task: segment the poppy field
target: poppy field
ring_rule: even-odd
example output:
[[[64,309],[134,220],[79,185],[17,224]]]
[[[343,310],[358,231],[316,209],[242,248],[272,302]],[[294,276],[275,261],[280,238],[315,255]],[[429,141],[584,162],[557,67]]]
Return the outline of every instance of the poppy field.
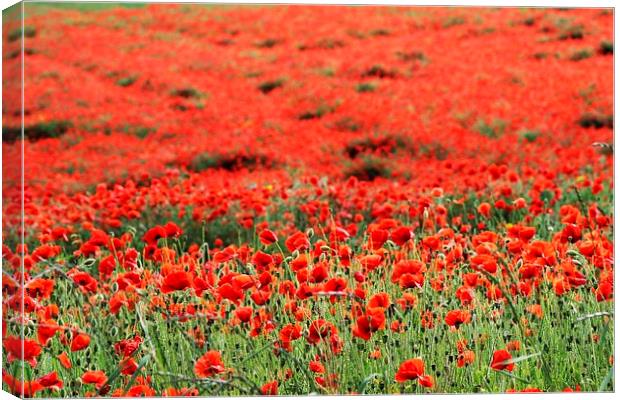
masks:
[[[26,3],[24,22],[3,13],[2,238],[2,389],[22,397],[242,396],[265,395],[614,391],[613,168],[613,10],[607,9],[408,7],[146,5],[56,6]]]

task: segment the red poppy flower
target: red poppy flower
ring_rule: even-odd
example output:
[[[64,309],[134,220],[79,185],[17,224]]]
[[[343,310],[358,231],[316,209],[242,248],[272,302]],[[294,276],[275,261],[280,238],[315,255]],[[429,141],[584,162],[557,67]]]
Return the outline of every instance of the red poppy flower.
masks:
[[[57,375],[57,372],[54,371],[41,377],[37,379],[38,383],[45,388],[48,388],[56,390],[61,389],[63,386],[63,381],[60,380]]]
[[[97,290],[97,280],[86,272],[77,271],[69,275],[75,283],[80,287],[82,291],[95,293]]]
[[[495,351],[492,358],[491,364],[491,368],[498,370],[503,370],[512,371],[514,368],[514,363],[507,361],[512,359],[512,355],[508,351],[504,349],[500,349]]]
[[[401,383],[410,380],[416,380],[424,374],[424,361],[420,358],[405,360],[400,366],[398,370],[395,375],[395,380]]]
[[[267,269],[272,265],[274,264],[274,258],[270,255],[261,251],[257,251],[252,258],[252,263],[256,266],[259,271],[262,271]]]
[[[379,229],[370,232],[370,236],[369,241],[370,239],[371,249],[376,250],[382,247],[385,242],[387,241],[389,234],[387,230]]]
[[[263,395],[267,395],[274,396],[278,394],[278,382],[276,379],[265,384],[261,387],[261,392]]]
[[[253,313],[253,309],[250,307],[239,307],[235,310],[235,314],[240,321],[245,323],[249,322],[251,318]]]
[[[79,351],[85,349],[89,345],[91,340],[89,336],[87,334],[83,333],[79,333],[73,336],[70,348],[72,352],[74,352]]]
[[[359,260],[360,264],[366,269],[370,271],[374,270],[380,265],[382,261],[382,257],[380,255],[372,254],[373,255],[368,255],[360,257]]]
[[[447,313],[445,319],[446,325],[453,326],[458,329],[461,324],[468,323],[471,319],[471,314],[466,310],[452,310]]]
[[[96,370],[98,371],[87,371],[82,375],[81,380],[83,384],[94,384],[97,389],[100,389],[107,381],[107,377],[104,371]]]
[[[310,322],[308,337],[307,335],[307,341],[311,344],[317,344],[321,339],[329,337],[336,333],[336,329],[334,325],[328,321],[321,319]]]
[[[159,240],[167,237],[167,233],[164,227],[158,225],[148,230],[144,235],[143,239],[148,245],[153,246],[157,246]]]
[[[34,368],[37,364],[37,358],[42,352],[41,346],[34,340],[26,338],[22,340],[20,337],[12,336],[4,338],[3,343],[4,347],[7,353],[7,362],[10,363],[16,360],[23,360],[29,363]],[[22,342],[23,344],[23,353],[22,350]]]
[[[137,370],[138,366],[138,365],[135,360],[131,357],[123,359],[120,363],[121,373],[121,374],[126,375],[133,375],[136,370]]]
[[[486,202],[481,202],[477,209],[480,214],[489,219],[491,211],[491,206],[490,204]]]
[[[222,360],[220,352],[215,350],[210,350],[212,351],[208,351],[196,361],[194,368],[195,375],[201,378],[208,378],[214,375],[220,374],[225,371],[225,367]]]
[[[473,351],[465,349],[466,350],[461,351],[457,357],[457,365],[460,369],[461,368],[467,365],[473,364],[475,360],[475,354]]]
[[[361,316],[356,320],[356,324],[353,329],[353,335],[367,341],[371,338],[371,334],[381,329],[384,329],[386,320],[385,314],[383,308],[370,308],[365,314]]]
[[[259,238],[262,244],[267,246],[276,243],[278,239],[275,233],[269,229],[265,229],[260,233]]]
[[[20,379],[17,379],[3,370],[2,373],[2,380],[8,387],[10,392],[15,395],[27,398],[34,397],[37,392],[43,390],[44,386],[37,381],[24,381]]]
[[[429,375],[423,375],[419,377],[418,382],[421,386],[429,388],[432,388],[434,385],[434,379]]]
[[[309,368],[312,372],[317,373],[323,373],[325,372],[325,368],[323,364],[319,361],[310,361],[309,366]]]
[[[30,281],[25,285],[26,293],[30,296],[39,299],[49,299],[54,289],[54,280],[48,279],[39,278]]]
[[[128,397],[152,397],[156,395],[156,394],[155,390],[148,385],[144,384],[140,384],[138,385],[132,386],[126,393],[127,398]]]
[[[72,366],[72,364],[66,352],[60,353],[57,357],[61,364],[65,369],[70,369]]]
[[[227,262],[237,257],[237,254],[235,250],[232,246],[229,246],[222,250],[215,253],[213,257],[213,261],[218,264]]]
[[[391,233],[391,237],[390,235],[391,240],[399,246],[403,246],[406,243],[411,239],[413,238],[413,231],[411,228],[407,227],[400,227]]]
[[[174,238],[180,236],[183,232],[175,223],[171,222],[167,222],[165,226],[163,227],[165,232],[165,237],[170,238]]]
[[[121,340],[114,345],[115,352],[120,355],[123,355],[123,357],[128,357],[134,354],[139,347],[143,341],[141,337],[135,334],[134,338]]]
[[[383,291],[372,296],[369,301],[367,307],[367,309],[378,308],[386,309],[391,305],[391,301],[389,295]]]
[[[183,271],[178,271],[167,274],[164,279],[161,288],[162,293],[168,293],[179,290],[183,290],[192,286],[192,276],[190,273]]]
[[[303,232],[297,232],[287,238],[285,242],[286,247],[290,252],[294,252],[296,250],[302,251],[307,250],[310,246],[310,242],[308,238]]]

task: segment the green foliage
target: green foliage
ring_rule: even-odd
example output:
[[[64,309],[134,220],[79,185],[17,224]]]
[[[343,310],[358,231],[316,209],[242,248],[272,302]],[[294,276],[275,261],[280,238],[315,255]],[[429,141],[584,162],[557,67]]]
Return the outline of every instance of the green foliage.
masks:
[[[466,21],[465,18],[458,16],[454,16],[446,19],[442,24],[443,28],[449,28],[451,27],[465,24]]]
[[[356,85],[356,90],[358,93],[362,93],[373,92],[377,89],[377,84],[373,82],[363,82]]]
[[[572,61],[579,61],[592,57],[594,53],[591,48],[583,48],[585,49],[580,49],[573,52],[568,58]]]
[[[125,77],[118,80],[117,80],[116,84],[122,87],[127,87],[132,85],[138,78],[136,75],[132,75],[132,76]]]
[[[196,155],[192,160],[188,168],[193,171],[199,172],[209,169],[219,168],[231,171],[239,170],[243,168],[252,169],[262,166],[271,166],[273,163],[267,156],[260,154],[248,152],[237,151],[223,154],[206,152]]]
[[[155,132],[156,132],[156,129],[154,128],[144,126],[136,125],[125,125],[122,129],[122,131],[126,133],[137,137],[141,139],[142,139]]]
[[[256,43],[256,47],[263,48],[271,48],[282,42],[278,39],[274,38],[267,38]]]
[[[532,26],[534,25],[536,21],[535,17],[531,17],[533,16],[525,18],[522,22],[524,26]]]
[[[537,139],[541,134],[541,132],[537,130],[524,130],[520,132],[520,136],[525,140],[530,143],[534,143]]]
[[[306,120],[319,119],[325,115],[331,113],[335,111],[336,107],[323,103],[318,106],[313,110],[306,111],[298,115],[298,120]]]
[[[299,51],[304,51],[314,49],[331,49],[340,48],[345,46],[345,44],[342,40],[330,38],[323,38],[312,44],[302,44],[298,46]]]
[[[22,28],[18,28],[10,32],[9,33],[7,37],[8,41],[12,42],[18,40],[22,38],[22,32],[24,38],[32,38],[36,36],[37,32],[36,28],[35,28],[31,26],[25,26],[22,31]]]
[[[334,122],[333,126],[336,130],[343,131],[356,132],[360,130],[362,126],[361,123],[357,122],[354,118],[350,117],[344,117]]]
[[[372,181],[378,178],[382,178],[386,179],[391,177],[392,173],[386,160],[382,158],[370,155],[365,155],[360,159],[355,161],[354,163],[344,170],[344,176],[348,178],[353,176],[359,180],[368,181]]]
[[[432,143],[423,143],[418,146],[418,154],[421,156],[434,158],[438,160],[444,160],[449,156],[449,151],[447,147],[442,144],[438,142],[434,142]]]
[[[200,91],[192,87],[185,87],[183,88],[179,88],[172,90],[171,95],[173,96],[187,98],[198,98],[202,97],[202,95]]]
[[[369,77],[375,77],[380,79],[389,78],[395,78],[398,74],[396,70],[392,69],[388,70],[381,65],[377,64],[371,67],[362,73],[362,78]]]
[[[409,138],[398,134],[386,134],[384,135],[355,139],[349,142],[344,148],[344,152],[349,158],[354,159],[361,155],[378,154],[384,155],[393,154],[403,150],[413,153],[413,146]]]
[[[263,82],[258,86],[258,90],[265,94],[267,94],[274,90],[283,86],[284,84],[284,79],[275,79],[277,80],[272,80]]]
[[[599,129],[606,128],[613,129],[613,114],[606,115],[598,113],[584,113],[578,121],[579,125],[584,128],[590,128]]]
[[[600,43],[599,49],[599,53],[603,55],[613,55],[614,53],[614,46],[613,42],[605,40]]]
[[[371,36],[390,36],[391,34],[390,30],[382,28],[378,28],[380,29],[375,29],[370,31],[369,34]]]
[[[409,62],[414,61],[428,62],[428,59],[424,53],[420,51],[397,51],[396,56],[403,61]]]
[[[24,138],[31,141],[35,141],[47,138],[56,138],[61,136],[66,133],[68,129],[72,126],[72,122],[65,120],[51,120],[53,121],[42,122],[24,127]],[[13,142],[21,137],[21,127],[2,126],[2,142]]]
[[[501,137],[505,133],[506,125],[507,125],[505,121],[501,119],[495,118],[492,122],[488,123],[481,119],[476,122],[474,126],[474,130],[485,136],[489,138],[494,139]]]
[[[560,31],[558,36],[558,40],[579,40],[584,38],[585,34],[583,25],[579,24],[572,24],[569,20],[560,18],[556,24]]]

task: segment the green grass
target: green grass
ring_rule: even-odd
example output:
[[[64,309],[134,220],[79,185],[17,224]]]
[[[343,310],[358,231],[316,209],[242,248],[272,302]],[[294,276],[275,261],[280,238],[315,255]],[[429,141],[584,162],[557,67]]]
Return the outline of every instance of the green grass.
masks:
[[[148,3],[111,2],[47,2],[44,1],[40,2],[25,2],[25,10],[26,16],[32,13],[43,14],[56,9],[63,10],[75,10],[85,12],[91,12],[107,10],[115,8],[144,8]]]

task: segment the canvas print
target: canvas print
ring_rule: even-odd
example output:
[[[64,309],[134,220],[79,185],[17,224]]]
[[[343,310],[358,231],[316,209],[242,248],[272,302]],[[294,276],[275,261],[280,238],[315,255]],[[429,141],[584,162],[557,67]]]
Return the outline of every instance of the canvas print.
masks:
[[[2,43],[2,390],[21,397],[72,397],[326,395],[545,392],[609,392],[614,390],[613,117],[614,10],[602,8],[568,8],[99,3],[22,2],[3,11]]]

